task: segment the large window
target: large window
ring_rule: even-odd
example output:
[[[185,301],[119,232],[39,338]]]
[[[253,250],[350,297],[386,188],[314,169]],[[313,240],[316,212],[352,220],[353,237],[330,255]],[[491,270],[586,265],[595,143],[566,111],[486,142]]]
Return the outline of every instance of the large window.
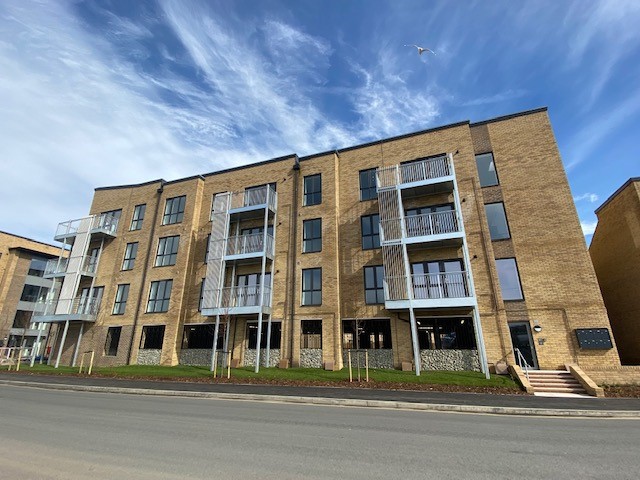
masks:
[[[523,295],[517,265],[514,258],[507,258],[503,259],[497,259],[496,264],[503,300],[523,300]]]
[[[380,248],[379,218],[379,214],[375,214],[371,215],[363,216],[361,218],[362,250],[366,250]]]
[[[302,269],[302,305],[322,305],[322,269],[320,268]]]
[[[151,325],[147,326],[143,326],[140,345],[140,349],[162,349],[163,342],[165,330],[165,325]]]
[[[130,228],[131,231],[140,230],[142,227],[143,222],[146,209],[146,204],[142,204],[135,206],[133,215]]]
[[[305,176],[304,179],[304,194],[303,205],[307,206],[320,204],[322,200],[321,178],[321,174],[315,174],[317,175]]]
[[[510,234],[506,217],[504,206],[502,202],[485,204],[485,209],[489,226],[491,240],[501,240],[510,238]]]
[[[373,199],[377,198],[376,171],[375,167],[374,169],[363,170],[359,172],[360,194],[360,199],[361,201]]]
[[[463,265],[460,259],[419,262],[411,264],[413,277],[414,289],[414,299],[457,298],[463,298],[469,296],[469,289],[466,274],[463,270]]]
[[[383,281],[384,275],[384,268],[381,264],[377,266],[364,266],[365,303],[367,304],[383,304],[385,300],[384,295]]]
[[[47,259],[39,257],[32,257],[27,275],[41,277],[43,277],[47,261]]]
[[[30,302],[34,302],[43,301],[46,299],[49,289],[46,287],[42,287],[33,285],[25,284],[19,301]]]
[[[164,280],[160,281],[156,281],[151,283],[149,298],[146,311],[148,313],[166,312],[169,307],[172,285],[172,280]]]
[[[215,325],[211,323],[206,324],[192,325],[185,325],[184,327],[182,343],[182,349],[205,349],[210,350],[213,346],[213,342],[215,330]],[[220,324],[219,329],[216,349],[221,350],[224,348],[225,324]]]
[[[122,270],[129,270],[133,269],[135,261],[137,254],[138,246],[138,242],[134,242],[132,243],[127,243],[126,247],[122,266]]]
[[[480,186],[483,187],[494,186],[499,184],[494,160],[492,152],[479,155],[476,155],[476,161],[480,182]]]
[[[301,320],[301,343],[300,348],[305,349],[322,349],[322,320]]]
[[[281,322],[272,322],[271,328],[270,349],[279,349],[281,346]],[[258,323],[247,323],[246,335],[248,349],[256,349],[257,343],[257,337]],[[261,336],[260,348],[263,349],[267,347],[267,333],[268,327],[267,322],[263,322]]]
[[[12,328],[18,328],[23,329],[28,327],[31,321],[33,315],[33,311],[17,310],[13,321]]]
[[[182,222],[184,213],[186,200],[186,196],[182,196],[178,197],[167,199],[164,212],[162,224],[165,225],[174,224]]]
[[[305,253],[318,252],[322,250],[322,221],[319,217],[318,219],[306,220],[303,223],[303,252]]]
[[[122,327],[118,326],[119,327],[109,327],[107,333],[104,350],[104,356],[116,356],[120,339]]]
[[[130,284],[120,284],[117,289],[116,296],[114,304],[113,313],[115,315],[120,315],[125,313],[126,305],[128,298]]]
[[[179,243],[179,236],[172,236],[170,237],[164,237],[159,239],[157,253],[155,261],[155,266],[164,266],[175,265],[176,261]]]
[[[475,338],[472,323],[470,318],[421,318],[417,320],[419,348],[424,350],[445,349],[462,349],[467,350],[476,348]]]
[[[356,320],[345,320],[342,322],[343,328],[343,344],[345,349],[392,349],[392,344],[390,322],[388,319],[379,319],[363,320],[360,319]]]

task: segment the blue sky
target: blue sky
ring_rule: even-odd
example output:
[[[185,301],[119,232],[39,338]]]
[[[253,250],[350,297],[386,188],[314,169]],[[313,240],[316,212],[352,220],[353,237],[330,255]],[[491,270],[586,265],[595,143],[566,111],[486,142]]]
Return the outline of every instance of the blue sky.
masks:
[[[50,243],[58,222],[87,215],[94,187],[142,182],[162,177],[168,180],[293,153],[304,155],[464,120],[476,121],[547,105],[585,234],[592,232],[595,225],[593,210],[629,177],[640,175],[639,127],[640,109],[640,4],[637,0],[593,1],[313,1],[45,1],[3,0],[0,4],[0,145],[2,173],[0,229]],[[433,49],[438,55],[417,55],[413,42]]]

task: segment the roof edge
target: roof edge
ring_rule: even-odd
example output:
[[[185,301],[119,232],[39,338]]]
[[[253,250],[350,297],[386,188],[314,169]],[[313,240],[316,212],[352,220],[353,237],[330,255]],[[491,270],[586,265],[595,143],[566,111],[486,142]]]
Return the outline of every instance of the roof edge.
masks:
[[[47,243],[27,237],[20,235],[0,230],[0,233],[32,242],[42,245],[58,249],[60,249],[60,246],[58,245],[51,244]],[[18,248],[16,247],[9,247],[12,248]]]
[[[597,214],[616,197],[631,184],[636,182],[640,182],[640,177],[631,177],[602,203],[595,211],[594,213]]]
[[[497,117],[469,124],[471,127],[484,125],[490,123],[508,120],[514,118],[521,116],[529,115],[548,111],[548,107],[544,106],[535,109],[527,110]]]

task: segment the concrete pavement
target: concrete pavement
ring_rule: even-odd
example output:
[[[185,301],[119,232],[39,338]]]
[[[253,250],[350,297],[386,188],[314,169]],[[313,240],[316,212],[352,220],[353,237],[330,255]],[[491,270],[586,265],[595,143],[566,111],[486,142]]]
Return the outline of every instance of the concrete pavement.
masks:
[[[640,399],[621,398],[551,398],[523,395],[505,395],[424,391],[411,391],[334,387],[297,387],[266,385],[160,381],[90,377],[35,375],[3,372],[0,376],[0,383],[63,390],[67,390],[208,398],[329,405],[457,412],[551,416],[619,417],[640,418]]]

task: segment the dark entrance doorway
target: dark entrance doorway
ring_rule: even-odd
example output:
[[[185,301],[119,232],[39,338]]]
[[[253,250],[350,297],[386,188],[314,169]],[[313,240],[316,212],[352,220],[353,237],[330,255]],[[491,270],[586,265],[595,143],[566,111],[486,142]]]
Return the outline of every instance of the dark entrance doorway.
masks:
[[[510,334],[512,343],[514,350],[514,355],[517,355],[514,349],[518,349],[530,367],[534,369],[539,369],[530,328],[528,323],[524,322],[519,322],[517,323],[509,323]]]

